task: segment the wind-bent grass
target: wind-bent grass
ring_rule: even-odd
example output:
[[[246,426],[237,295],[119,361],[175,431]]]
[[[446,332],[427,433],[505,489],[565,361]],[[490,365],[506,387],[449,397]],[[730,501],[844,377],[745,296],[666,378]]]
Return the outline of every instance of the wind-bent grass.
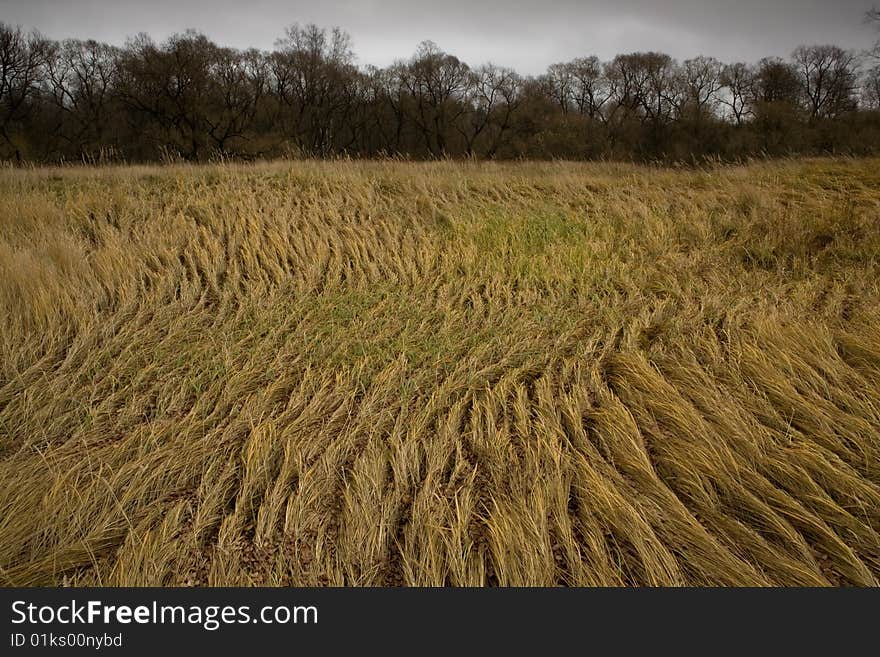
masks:
[[[581,164],[307,163],[236,166],[2,171],[0,180],[0,582],[9,585],[397,585],[877,585],[880,578],[880,161],[817,160],[691,171]]]

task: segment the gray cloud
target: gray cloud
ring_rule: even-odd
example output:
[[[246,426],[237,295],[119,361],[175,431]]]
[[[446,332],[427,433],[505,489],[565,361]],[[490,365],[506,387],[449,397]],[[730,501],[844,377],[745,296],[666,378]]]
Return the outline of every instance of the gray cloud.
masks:
[[[512,66],[525,73],[538,73],[550,63],[592,53],[606,59],[617,53],[639,50],[661,50],[681,59],[705,53],[726,60],[753,60],[766,55],[786,55],[801,43],[832,43],[851,48],[868,48],[877,36],[861,19],[871,6],[872,0],[668,0],[662,3],[645,0],[447,0],[443,2],[427,0],[252,0],[245,2],[225,0],[0,0],[0,21],[36,28],[53,38],[88,37],[119,44],[127,37],[143,30],[160,39],[190,26],[199,29],[220,43],[233,46],[269,48],[282,33],[284,25],[294,22],[340,26],[351,33],[360,62],[381,65],[411,54],[420,40],[430,39],[469,63],[494,62]]]

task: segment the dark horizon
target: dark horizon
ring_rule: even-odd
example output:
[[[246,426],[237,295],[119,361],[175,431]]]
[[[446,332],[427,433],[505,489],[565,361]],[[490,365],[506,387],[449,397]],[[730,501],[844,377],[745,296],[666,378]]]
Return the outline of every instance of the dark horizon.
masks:
[[[622,52],[660,51],[681,60],[698,55],[709,55],[724,61],[753,61],[765,56],[787,57],[797,45],[832,43],[848,49],[865,50],[876,41],[876,32],[862,21],[873,0],[845,0],[833,4],[818,0],[746,0],[738,3],[673,0],[660,4],[643,0],[577,2],[573,0],[550,0],[541,4],[495,0],[477,3],[452,0],[443,5],[442,12],[428,3],[391,0],[328,2],[318,6],[299,1],[255,0],[246,4],[229,0],[197,0],[185,3],[159,0],[148,5],[132,0],[85,0],[75,3],[59,0],[0,0],[0,21],[39,31],[51,39],[80,38],[120,45],[141,31],[161,42],[170,35],[192,28],[225,47],[271,49],[286,25],[314,23],[325,28],[337,26],[351,35],[358,64],[382,66],[410,56],[422,40],[430,40],[469,64],[497,63],[531,76],[543,72],[549,64],[590,54],[606,60]]]
[[[880,45],[869,59],[828,34],[778,57],[780,49],[750,50],[748,58],[722,58],[715,49],[686,53],[648,41],[606,55],[586,48],[542,69],[484,66],[493,57],[471,57],[439,40],[388,56],[401,64],[371,71],[355,59],[357,42],[316,22],[288,28],[286,40],[260,52],[224,47],[209,30],[181,33],[172,39],[144,24],[139,32],[150,38],[131,41],[122,49],[108,47],[100,34],[84,35],[96,41],[55,42],[29,36],[5,22],[0,18],[3,65],[0,69],[0,158],[13,161],[116,160],[151,161],[178,157],[198,161],[215,156],[250,158],[350,155],[372,158],[389,154],[418,158],[456,157],[674,160],[733,159],[765,154],[880,153]],[[880,20],[860,24],[872,35]]]

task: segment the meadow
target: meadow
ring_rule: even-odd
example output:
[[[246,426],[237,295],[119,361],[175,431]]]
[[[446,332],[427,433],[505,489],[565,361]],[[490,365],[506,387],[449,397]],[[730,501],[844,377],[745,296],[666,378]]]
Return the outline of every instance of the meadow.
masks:
[[[9,169],[0,170],[0,585],[431,585],[756,585],[877,586],[880,581],[880,159],[802,159],[694,169],[611,164],[535,163],[288,162],[197,166]]]

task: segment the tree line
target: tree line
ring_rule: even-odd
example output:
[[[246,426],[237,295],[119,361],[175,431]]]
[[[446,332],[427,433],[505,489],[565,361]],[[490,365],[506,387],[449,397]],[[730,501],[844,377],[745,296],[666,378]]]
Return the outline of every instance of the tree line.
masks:
[[[9,161],[150,161],[179,158],[196,161],[217,157],[264,158],[286,156],[553,158],[691,159],[708,157],[731,159],[759,154],[824,153],[866,154],[880,150],[880,57],[828,45],[801,46],[788,59],[764,58],[754,62],[724,63],[704,55],[680,62],[661,52],[620,54],[607,62],[591,56],[551,65],[542,76],[523,76],[511,69],[490,64],[472,67],[431,42],[423,42],[411,57],[384,68],[356,66],[350,36],[339,29],[291,25],[271,52],[221,47],[199,32],[188,30],[159,43],[142,33],[119,47],[91,40],[55,41],[0,23],[0,158]]]

